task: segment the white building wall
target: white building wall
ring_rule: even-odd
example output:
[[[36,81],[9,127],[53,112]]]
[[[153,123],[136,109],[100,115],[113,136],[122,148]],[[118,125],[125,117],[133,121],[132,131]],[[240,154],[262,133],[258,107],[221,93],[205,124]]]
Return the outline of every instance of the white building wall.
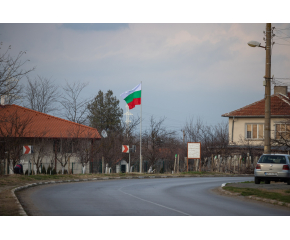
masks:
[[[42,166],[44,166],[46,170],[47,170],[49,166],[53,165],[53,169],[54,168],[55,162],[55,154],[53,151],[53,140],[45,140],[45,155],[42,160]],[[19,162],[23,164],[23,170],[24,172],[29,169],[28,161],[32,163],[34,158],[36,160],[39,153],[40,146],[39,148],[39,143],[32,146],[34,147],[34,152],[35,153],[31,154],[22,155],[20,159],[21,161]],[[78,157],[74,154],[70,153],[71,157],[70,156],[70,160],[66,165],[64,169],[68,171],[72,169],[74,174],[81,174],[82,172],[82,164],[78,162]],[[57,161],[56,169],[58,174],[62,169],[61,163]],[[90,163],[88,163],[85,169],[85,173],[90,173]],[[23,145],[32,145],[31,141],[25,141],[27,142],[23,142]],[[10,173],[13,174],[13,166],[10,166]],[[34,164],[33,168],[36,173],[36,167]],[[32,164],[31,166],[32,169]]]
[[[243,145],[247,142],[250,141],[252,145],[264,145],[264,140],[253,139],[249,140],[246,139],[246,124],[264,124],[264,118],[239,118],[235,117],[234,120],[234,130],[232,127],[233,122],[233,118],[229,116],[229,142],[230,144],[239,145]],[[285,119],[283,118],[271,118],[271,138],[273,139],[275,136],[275,124],[285,121]],[[233,134],[233,139],[232,137]]]

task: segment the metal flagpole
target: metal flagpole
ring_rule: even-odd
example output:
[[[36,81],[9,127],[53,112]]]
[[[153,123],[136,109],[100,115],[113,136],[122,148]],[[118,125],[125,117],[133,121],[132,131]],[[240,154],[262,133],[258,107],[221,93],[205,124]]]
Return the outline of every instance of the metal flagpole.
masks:
[[[143,102],[142,97],[142,90],[143,92],[142,87],[142,80],[141,82],[141,101],[140,108],[141,114],[140,129],[140,173],[142,173],[142,100]]]

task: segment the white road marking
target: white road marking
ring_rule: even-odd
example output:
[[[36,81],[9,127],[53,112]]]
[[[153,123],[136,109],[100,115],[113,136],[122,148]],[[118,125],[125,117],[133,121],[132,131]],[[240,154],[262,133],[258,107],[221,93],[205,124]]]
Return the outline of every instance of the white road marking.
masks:
[[[175,209],[159,204],[151,201],[140,198],[131,194],[125,192],[120,189],[117,190],[125,194],[135,198],[143,201],[146,202],[156,205],[160,207],[162,207],[176,212],[180,213],[184,215],[191,216],[191,215]]]

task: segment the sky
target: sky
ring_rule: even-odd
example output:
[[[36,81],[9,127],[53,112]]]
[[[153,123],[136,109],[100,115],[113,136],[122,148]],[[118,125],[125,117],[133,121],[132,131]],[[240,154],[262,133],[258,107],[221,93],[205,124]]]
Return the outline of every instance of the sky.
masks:
[[[24,66],[28,68],[37,67],[29,76],[33,78],[38,75],[51,79],[59,86],[63,86],[66,81],[70,83],[77,82],[89,83],[82,93],[83,98],[96,96],[99,90],[106,92],[111,89],[119,101],[125,113],[125,101],[121,98],[120,94],[135,87],[142,81],[142,129],[146,130],[149,126],[151,115],[157,120],[166,117],[165,124],[168,129],[175,130],[181,133],[185,123],[192,119],[199,119],[208,125],[214,125],[229,120],[221,115],[262,99],[264,95],[263,77],[265,73],[265,50],[261,48],[251,48],[246,43],[254,39],[264,44],[265,23],[177,23],[165,23],[133,23],[56,23],[19,23],[0,23],[0,40],[3,44],[1,51],[11,45],[11,53],[15,55],[20,51],[27,51],[23,59],[31,60]],[[277,78],[290,78],[290,23],[273,23],[275,38],[275,42],[272,53],[272,74]],[[134,117],[140,116],[140,106],[136,106],[131,112]],[[288,85],[290,80],[283,80]]]

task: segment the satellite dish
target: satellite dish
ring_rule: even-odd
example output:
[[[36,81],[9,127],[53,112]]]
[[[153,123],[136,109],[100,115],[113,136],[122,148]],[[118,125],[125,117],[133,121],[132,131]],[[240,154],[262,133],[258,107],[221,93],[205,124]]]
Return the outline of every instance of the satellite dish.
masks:
[[[247,43],[249,46],[254,47],[258,47],[262,44],[256,41],[251,41]]]
[[[101,134],[103,138],[106,138],[107,136],[107,132],[104,130],[102,130]]]

